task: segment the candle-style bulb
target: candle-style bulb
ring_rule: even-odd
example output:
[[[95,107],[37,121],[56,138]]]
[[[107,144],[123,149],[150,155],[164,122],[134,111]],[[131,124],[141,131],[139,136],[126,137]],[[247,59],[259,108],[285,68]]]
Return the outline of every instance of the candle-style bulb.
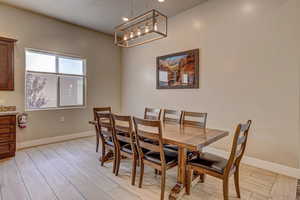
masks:
[[[139,27],[137,30],[137,35],[140,36],[141,35],[141,31]]]
[[[158,26],[157,21],[154,25],[154,30],[157,31],[158,30]]]
[[[130,38],[133,38],[134,37],[134,33],[132,31],[130,34]]]

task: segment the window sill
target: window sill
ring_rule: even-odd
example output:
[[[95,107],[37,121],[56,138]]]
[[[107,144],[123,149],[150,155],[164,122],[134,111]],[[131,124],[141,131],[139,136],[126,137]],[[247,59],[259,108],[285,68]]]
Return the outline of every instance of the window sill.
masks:
[[[44,111],[49,111],[62,110],[66,110],[81,109],[85,109],[88,107],[86,106],[71,106],[69,107],[52,108],[47,108],[31,109],[25,109],[25,112],[29,112]]]

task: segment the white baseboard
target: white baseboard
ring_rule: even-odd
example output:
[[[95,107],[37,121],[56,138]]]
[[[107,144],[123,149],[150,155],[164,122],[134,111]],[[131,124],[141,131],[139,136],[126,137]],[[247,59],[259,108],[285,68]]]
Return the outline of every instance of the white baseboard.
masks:
[[[40,139],[28,141],[17,143],[17,149],[22,149],[31,147],[36,146],[42,145],[59,142],[85,137],[94,136],[95,134],[95,132],[93,131],[86,131],[88,132],[84,132],[78,133],[65,135],[61,136],[51,137]]]
[[[247,156],[244,156],[242,160],[242,163],[255,167],[263,169],[274,172],[280,174],[295,178],[300,179],[300,169],[294,168],[279,164],[267,161],[262,160],[255,158]],[[217,155],[220,156],[227,158],[229,157],[229,153],[225,151],[210,147],[207,147],[203,150],[206,152],[212,153]]]
[[[279,164],[254,158],[252,157],[244,156],[242,160],[242,163],[255,167],[263,169],[274,172],[280,174],[295,178],[300,179],[300,169],[294,168]],[[60,136],[46,138],[18,143],[17,144],[17,149],[29,148],[30,147],[42,145],[70,140],[85,137],[93,136],[95,135],[94,131],[86,131],[88,132],[83,132],[79,133]],[[205,147],[204,151],[208,152],[227,158],[229,157],[229,153],[225,151],[210,147]]]

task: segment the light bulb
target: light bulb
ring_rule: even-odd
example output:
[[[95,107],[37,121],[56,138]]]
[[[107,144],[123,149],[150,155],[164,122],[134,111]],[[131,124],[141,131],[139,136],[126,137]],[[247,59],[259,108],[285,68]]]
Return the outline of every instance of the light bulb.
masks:
[[[147,24],[145,27],[145,33],[148,33],[149,31],[149,26]]]
[[[158,24],[156,22],[154,25],[154,30],[157,31],[158,29]]]
[[[133,38],[134,37],[134,33],[132,31],[130,34],[130,38]]]
[[[123,40],[125,41],[129,38],[127,38],[127,34],[124,34]]]
[[[137,30],[137,35],[140,36],[141,35],[141,31],[139,27]]]
[[[130,20],[126,17],[124,17],[121,19],[125,22],[129,21]]]

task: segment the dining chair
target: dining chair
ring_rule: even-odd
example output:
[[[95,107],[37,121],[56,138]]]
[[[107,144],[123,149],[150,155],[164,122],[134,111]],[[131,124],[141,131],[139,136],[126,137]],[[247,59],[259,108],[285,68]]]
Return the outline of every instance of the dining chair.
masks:
[[[164,147],[162,135],[162,125],[160,120],[147,120],[141,119],[134,117],[133,120],[134,120],[136,144],[138,150],[139,156],[140,167],[140,171],[139,188],[143,187],[142,186],[144,173],[144,166],[145,164],[159,171],[161,175],[161,195],[160,199],[163,200],[165,191],[166,171],[171,168],[176,166],[178,162],[178,156],[177,152],[165,150]],[[151,143],[145,142],[144,138],[151,139],[157,142]],[[150,151],[144,154],[143,149],[147,149]]]
[[[134,134],[132,117],[130,116],[124,116],[112,114],[113,118],[114,129],[116,134],[117,148],[118,153],[117,160],[116,170],[115,175],[118,176],[119,171],[120,167],[120,163],[123,156],[132,160],[131,180],[131,184],[135,186],[136,169],[138,156],[134,140]]]
[[[207,153],[203,153],[197,158],[188,161],[187,166],[188,175],[187,182],[186,192],[189,196],[190,192],[190,188],[192,176],[193,171],[197,171],[197,172],[210,175],[223,180],[223,194],[224,200],[228,200],[228,185],[229,177],[234,173],[234,179],[235,187],[238,198],[241,197],[239,185],[239,169],[241,160],[244,154],[248,137],[248,134],[252,121],[248,120],[246,124],[239,124],[236,129],[234,137],[233,142],[232,148],[230,156],[228,160],[213,154]]]
[[[179,124],[180,122],[181,116],[180,112],[176,110],[164,109],[163,116],[163,122],[168,124],[170,123],[175,124]],[[172,145],[168,144],[164,146],[166,147],[164,148],[170,149],[168,150],[178,151],[178,146],[176,145]]]
[[[95,107],[94,109],[93,107],[94,121],[97,121],[96,115],[98,114],[96,113],[111,113],[111,107]],[[95,125],[96,133],[96,152],[98,152],[99,148],[99,143],[100,139],[98,127],[97,128],[96,124],[93,125]],[[93,124],[92,122],[91,124]]]
[[[181,123],[184,125],[193,126],[205,129],[206,128],[207,116],[209,114],[205,113],[195,112],[182,111],[181,118]]]
[[[161,115],[162,111],[161,109],[149,108],[145,108],[144,115],[144,119],[153,120],[159,120],[161,119]]]
[[[116,171],[116,168],[118,153],[116,138],[116,136],[113,125],[113,121],[112,114],[110,113],[97,113],[96,118],[98,124],[99,134],[100,137],[102,142],[102,149],[101,166],[104,166],[104,162],[105,162],[108,155],[106,154],[106,150],[110,150],[108,151],[113,154],[113,161],[114,159],[113,166],[113,173],[117,172]]]
[[[180,123],[180,112],[176,110],[164,109],[163,114],[163,122],[166,123]]]

